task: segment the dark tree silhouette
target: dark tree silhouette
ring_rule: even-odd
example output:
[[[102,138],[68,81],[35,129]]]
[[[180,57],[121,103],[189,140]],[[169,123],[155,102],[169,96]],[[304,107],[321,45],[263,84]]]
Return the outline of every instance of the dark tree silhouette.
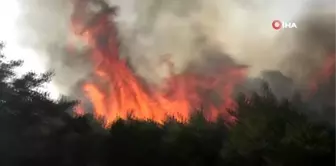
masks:
[[[149,120],[145,121],[131,118],[125,120],[121,119],[115,121],[109,128],[103,128],[101,121],[97,120],[91,115],[86,115],[82,117],[74,117],[69,113],[75,105],[76,101],[69,101],[64,98],[56,101],[49,98],[47,94],[38,89],[50,80],[52,73],[47,73],[39,75],[29,72],[18,78],[13,69],[22,65],[22,61],[5,61],[2,55],[0,61],[0,166],[104,166],[119,165],[154,166],[218,166],[222,165],[233,166],[249,165],[254,166],[313,166],[317,165],[330,166],[334,165],[335,147],[335,134],[333,126],[316,121],[312,121],[303,114],[302,102],[294,103],[287,101],[277,101],[266,85],[263,94],[254,94],[248,97],[242,94],[237,100],[238,109],[230,113],[238,119],[234,124],[227,124],[224,119],[220,118],[216,121],[208,121],[203,115],[201,109],[192,115],[188,122],[181,123],[169,116],[164,124],[158,124]]]
[[[63,99],[56,101],[50,99],[47,93],[41,91],[38,88],[49,81],[53,73],[46,73],[39,75],[33,72],[29,72],[20,77],[15,74],[14,69],[22,65],[22,61],[6,61],[4,56],[1,54],[0,63],[0,126],[1,134],[0,141],[1,165],[13,165],[18,164],[22,160],[29,160],[43,153],[43,149],[46,145],[48,136],[59,128],[65,125],[64,123],[72,118],[65,111],[71,108],[77,102],[67,101]],[[0,49],[2,49],[4,45],[0,44]]]
[[[235,113],[238,120],[237,123],[230,131],[230,137],[227,143],[227,149],[223,149],[224,156],[228,161],[232,160],[231,164],[238,165],[321,165],[333,165],[335,153],[335,136],[334,127],[326,123],[313,123],[299,110],[300,106],[285,100],[278,102],[267,86],[264,87],[264,95],[253,94],[249,99],[243,94],[239,100],[239,107]]]

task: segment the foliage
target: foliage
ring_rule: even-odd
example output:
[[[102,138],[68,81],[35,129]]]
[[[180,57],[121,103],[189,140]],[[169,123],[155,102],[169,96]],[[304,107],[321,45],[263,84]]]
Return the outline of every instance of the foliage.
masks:
[[[134,165],[141,166],[180,166],[226,165],[231,166],[250,165],[255,166],[264,165],[268,166],[315,165],[334,165],[335,147],[334,127],[329,125],[309,120],[295,104],[288,101],[277,101],[268,88],[264,88],[264,94],[254,94],[250,96],[241,95],[237,100],[238,104],[237,110],[231,113],[237,120],[234,125],[229,125],[222,119],[212,122],[205,119],[201,111],[192,115],[188,123],[180,123],[173,118],[168,117],[164,124],[158,124],[152,121],[144,121],[131,118],[124,120],[120,119],[112,124],[108,129],[103,128],[100,122],[91,115],[86,115],[82,117],[73,117],[66,112],[74,106],[76,102],[64,100],[55,101],[48,98],[48,94],[40,92],[37,88],[49,81],[52,74],[48,73],[40,75],[30,72],[19,78],[15,75],[14,68],[19,66],[23,63],[19,61],[4,62],[3,56],[0,60],[0,128],[1,133],[0,142],[0,164],[4,166],[29,165],[40,166],[86,166]]]

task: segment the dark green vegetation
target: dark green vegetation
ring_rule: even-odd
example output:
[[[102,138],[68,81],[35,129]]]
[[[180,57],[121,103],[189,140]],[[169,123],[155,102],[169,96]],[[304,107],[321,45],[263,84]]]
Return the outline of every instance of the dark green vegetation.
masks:
[[[334,166],[335,142],[334,126],[311,121],[297,111],[301,107],[289,102],[277,102],[272,94],[265,88],[264,94],[260,95],[254,94],[248,100],[243,94],[237,99],[239,106],[237,112],[232,114],[238,118],[237,124],[232,126],[226,125],[224,120],[219,118],[217,122],[210,122],[204,119],[201,113],[194,114],[188,123],[179,123],[169,117],[163,126],[150,121],[139,121],[131,118],[127,120],[120,120],[116,122],[108,129],[103,129],[98,121],[89,116],[73,118],[68,112],[77,103],[64,100],[56,101],[49,100],[46,94],[39,92],[35,89],[49,80],[51,75],[47,74],[39,76],[33,73],[28,73],[21,78],[16,78],[13,69],[20,66],[20,62],[5,62],[1,58],[0,65],[0,160],[0,166],[111,166],[115,165],[132,166],[200,166],[222,165],[229,166],[308,166],[312,165],[325,166]]]

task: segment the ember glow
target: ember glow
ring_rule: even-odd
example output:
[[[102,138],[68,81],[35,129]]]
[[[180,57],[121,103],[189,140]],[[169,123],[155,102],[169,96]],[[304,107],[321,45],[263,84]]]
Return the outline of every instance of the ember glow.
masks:
[[[330,54],[332,55],[327,56],[324,61],[322,66],[321,69],[319,69],[313,77],[311,82],[310,83],[310,87],[311,95],[314,95],[318,90],[318,88],[326,84],[331,80],[329,79],[333,79],[333,77],[331,76],[335,75],[335,54]],[[310,95],[309,97],[311,97]]]
[[[148,83],[136,75],[125,59],[121,59],[119,55],[118,46],[117,31],[113,20],[115,9],[101,3],[102,8],[100,12],[89,19],[78,18],[89,1],[86,0],[80,1],[76,0],[74,4],[74,11],[72,20],[74,33],[82,37],[83,41],[87,42],[91,49],[92,59],[95,70],[94,77],[83,84],[82,88],[86,95],[90,100],[94,108],[94,113],[96,117],[102,117],[108,124],[112,122],[117,118],[126,118],[131,113],[135,118],[142,119],[150,119],[160,123],[168,116],[173,116],[178,120],[182,121],[187,120],[191,112],[199,108],[203,108],[208,119],[214,119],[220,115],[230,120],[227,110],[234,110],[236,104],[232,98],[233,91],[236,85],[244,81],[246,77],[246,67],[235,65],[223,65],[214,69],[210,74],[190,71],[186,71],[181,74],[174,73],[174,65],[170,63],[166,63],[169,67],[171,72],[170,77],[164,81],[163,85],[153,85]],[[82,113],[83,107],[77,110]]]

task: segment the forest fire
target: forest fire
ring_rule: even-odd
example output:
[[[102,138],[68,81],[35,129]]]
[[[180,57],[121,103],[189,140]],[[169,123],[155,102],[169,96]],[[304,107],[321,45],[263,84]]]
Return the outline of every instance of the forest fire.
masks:
[[[318,87],[322,85],[320,84],[328,84],[331,78],[332,80],[335,73],[335,54],[332,54],[326,57],[320,70],[317,71],[312,80],[310,84],[311,95],[313,95],[318,91]]]
[[[115,9],[107,6],[103,1],[99,1],[102,5],[102,10],[88,21],[84,22],[75,15],[80,14],[89,1],[85,0],[81,1],[75,1],[75,10],[72,21],[75,33],[83,38],[91,48],[91,52],[95,70],[94,79],[85,82],[82,88],[86,95],[93,104],[95,116],[103,118],[108,124],[119,118],[126,118],[131,113],[135,118],[142,119],[150,119],[160,123],[168,116],[172,116],[181,121],[187,120],[191,111],[200,108],[204,108],[207,118],[214,119],[221,115],[230,120],[230,116],[227,112],[228,109],[232,110],[235,106],[235,102],[231,98],[235,86],[243,81],[246,77],[246,67],[242,66],[222,66],[211,74],[204,74],[192,72],[185,72],[182,74],[175,74],[173,71],[173,65],[170,64],[171,74],[170,78],[166,80],[164,84],[160,86],[145,83],[134,73],[125,60],[119,57],[117,33],[114,24],[110,17],[114,14]]]

